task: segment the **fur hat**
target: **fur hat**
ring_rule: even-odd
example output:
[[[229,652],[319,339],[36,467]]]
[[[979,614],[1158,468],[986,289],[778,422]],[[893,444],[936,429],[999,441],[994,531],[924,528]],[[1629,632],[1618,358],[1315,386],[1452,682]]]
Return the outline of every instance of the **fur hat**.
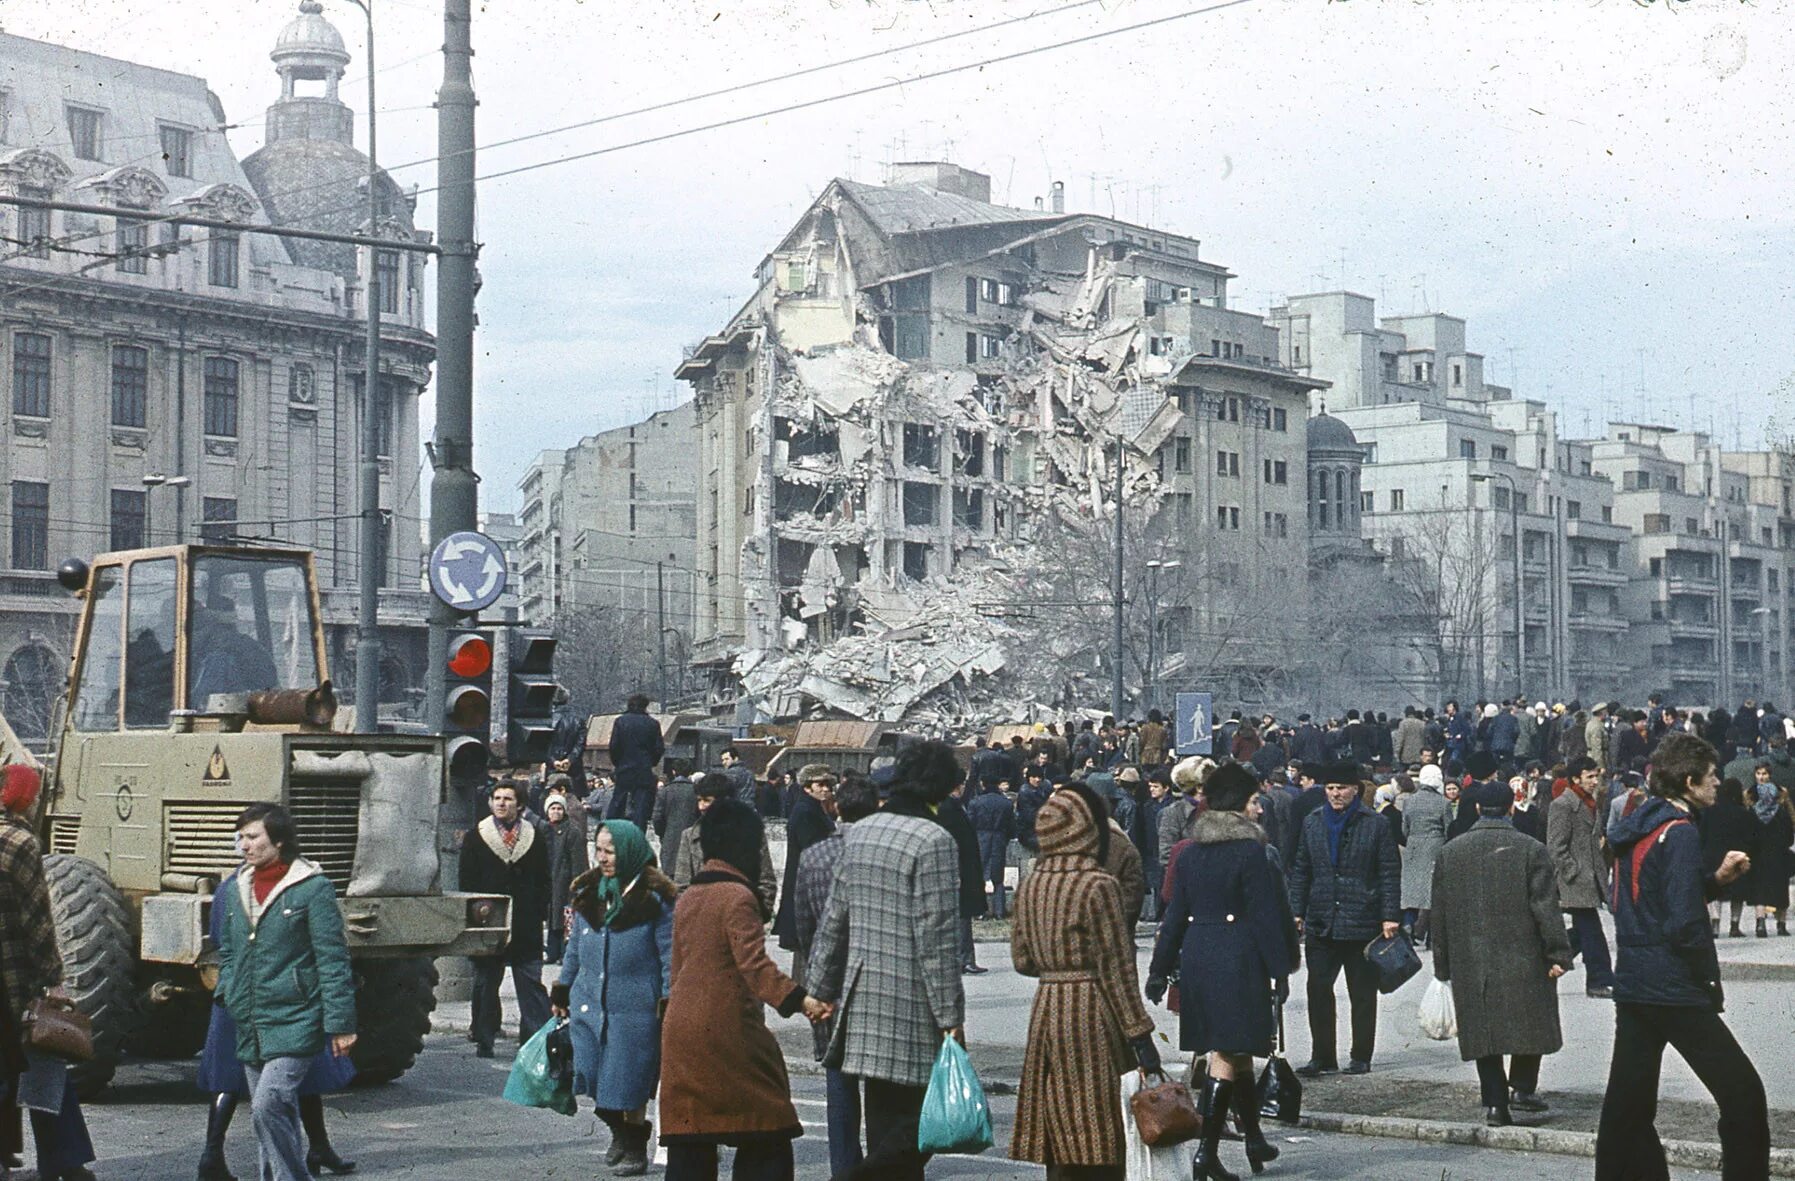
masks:
[[[1325,785],[1348,784],[1358,785],[1363,779],[1362,770],[1357,763],[1349,761],[1322,764],[1307,772],[1319,783]]]
[[[1487,752],[1481,751],[1471,751],[1464,759],[1465,770],[1475,779],[1481,781],[1488,780],[1495,774],[1497,766],[1496,759]]]
[[[805,765],[800,770],[797,777],[797,782],[800,786],[820,781],[826,782],[832,786],[837,780],[836,772],[826,764],[814,763]]]
[[[1213,760],[1203,756],[1188,756],[1173,767],[1171,774],[1172,784],[1185,794],[1195,794],[1216,766]]]

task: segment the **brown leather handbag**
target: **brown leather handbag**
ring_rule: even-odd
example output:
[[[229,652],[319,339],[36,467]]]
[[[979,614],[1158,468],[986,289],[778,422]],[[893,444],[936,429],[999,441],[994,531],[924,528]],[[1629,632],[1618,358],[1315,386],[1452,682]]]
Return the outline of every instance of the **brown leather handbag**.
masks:
[[[1190,1089],[1181,1082],[1172,1080],[1161,1074],[1159,1084],[1149,1086],[1146,1072],[1142,1070],[1139,1074],[1143,1086],[1130,1097],[1131,1111],[1142,1141],[1150,1147],[1169,1147],[1197,1137],[1202,1134],[1202,1121]]]
[[[46,994],[32,1001],[24,1014],[24,1046],[28,1051],[74,1062],[86,1062],[93,1058],[92,1022],[87,1015],[79,1011],[68,997]]]

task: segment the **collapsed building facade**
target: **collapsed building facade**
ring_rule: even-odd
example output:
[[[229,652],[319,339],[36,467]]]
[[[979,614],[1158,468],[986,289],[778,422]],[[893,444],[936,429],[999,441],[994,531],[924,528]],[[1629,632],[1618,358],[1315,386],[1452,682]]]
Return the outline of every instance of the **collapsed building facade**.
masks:
[[[1134,706],[1158,703],[1188,683],[1240,699],[1266,698],[1308,625],[1312,481],[1305,428],[1311,393],[1327,385],[1280,364],[1278,332],[1261,317],[1228,308],[1228,269],[1200,258],[1198,240],[1062,208],[1023,210],[991,204],[989,178],[949,163],[896,164],[885,186],[835,179],[757,268],[757,290],[723,329],[691,348],[675,375],[693,386],[700,445],[693,659],[710,674],[715,704],[734,702],[743,721],[830,711],[873,720],[962,725],[1105,699],[1112,672],[1111,546],[1119,514],[1126,558],[1124,683]]]

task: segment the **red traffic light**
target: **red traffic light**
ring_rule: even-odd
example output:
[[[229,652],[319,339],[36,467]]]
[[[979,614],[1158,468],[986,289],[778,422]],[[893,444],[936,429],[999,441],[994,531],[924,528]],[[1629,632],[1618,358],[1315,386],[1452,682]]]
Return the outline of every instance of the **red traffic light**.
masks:
[[[489,642],[482,635],[470,634],[454,638],[451,642],[447,666],[450,673],[457,677],[470,678],[482,676],[491,670],[492,662],[492,651]]]

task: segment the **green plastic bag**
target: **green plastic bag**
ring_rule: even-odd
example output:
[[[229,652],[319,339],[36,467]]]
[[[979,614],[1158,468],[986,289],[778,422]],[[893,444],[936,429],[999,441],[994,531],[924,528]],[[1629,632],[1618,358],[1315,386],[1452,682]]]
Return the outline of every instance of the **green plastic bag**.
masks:
[[[503,1092],[503,1098],[520,1106],[549,1109],[571,1117],[576,1111],[571,1072],[554,1069],[549,1051],[550,1038],[567,1022],[562,1019],[547,1022],[521,1047],[515,1059]]]
[[[954,1037],[946,1036],[934,1064],[919,1119],[918,1149],[922,1152],[936,1154],[978,1154],[993,1145],[993,1131],[986,1097],[966,1051]]]

